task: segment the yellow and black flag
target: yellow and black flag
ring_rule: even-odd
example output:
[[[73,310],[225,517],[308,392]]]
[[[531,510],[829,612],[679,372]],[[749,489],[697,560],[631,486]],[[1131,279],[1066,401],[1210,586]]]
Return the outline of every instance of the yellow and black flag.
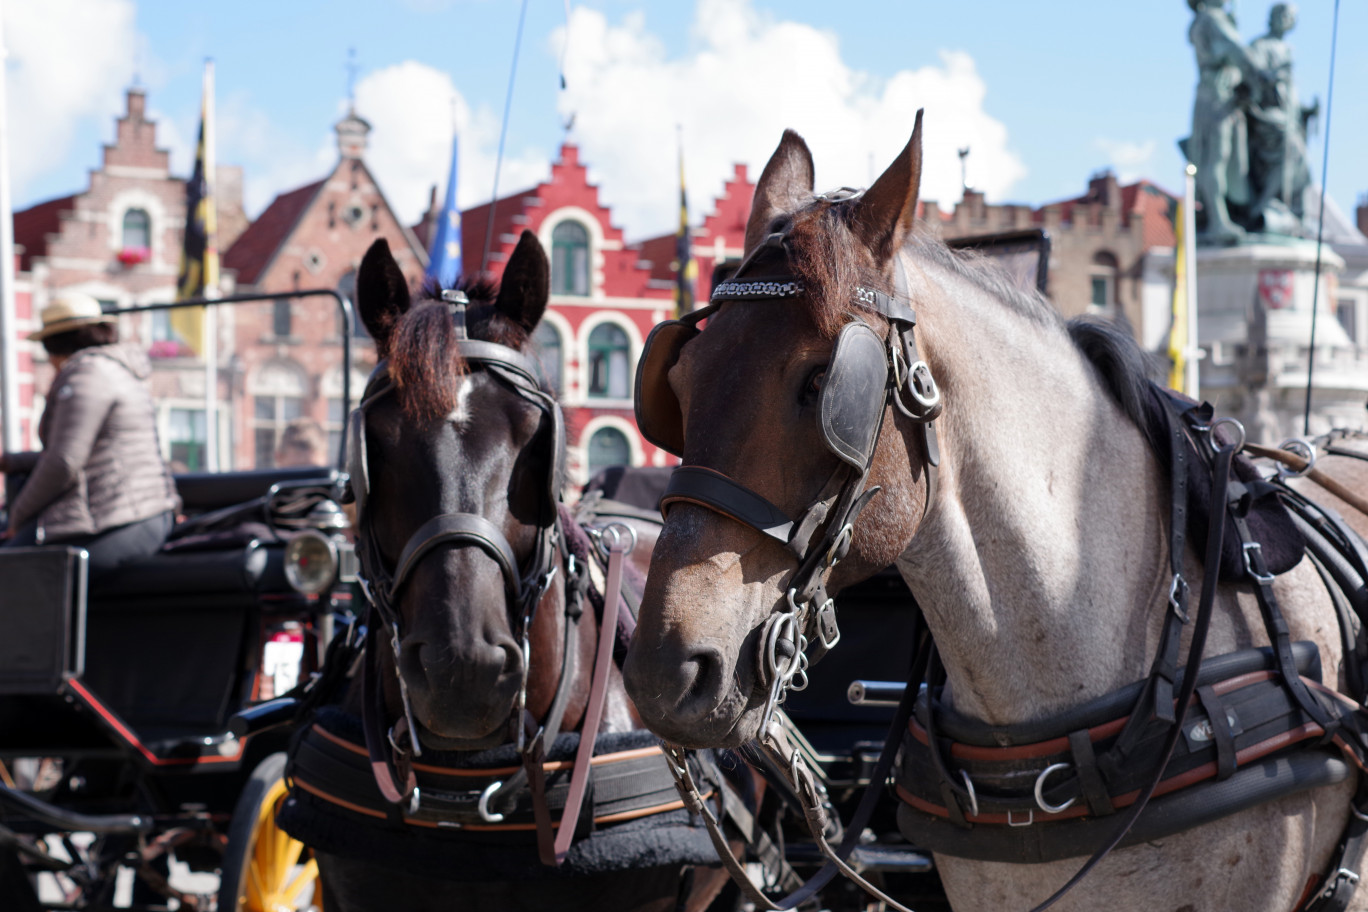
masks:
[[[697,264],[692,256],[682,146],[680,150],[680,218],[676,242],[676,279],[675,300],[677,317],[685,315],[694,309],[697,280]]]
[[[177,300],[199,298],[216,293],[219,286],[219,266],[216,242],[216,210],[211,190],[212,147],[205,137],[210,126],[212,78],[207,71],[197,152],[193,173],[187,182],[186,213],[183,247],[177,289]],[[178,337],[197,354],[203,354],[204,307],[175,309],[171,311],[171,325]]]

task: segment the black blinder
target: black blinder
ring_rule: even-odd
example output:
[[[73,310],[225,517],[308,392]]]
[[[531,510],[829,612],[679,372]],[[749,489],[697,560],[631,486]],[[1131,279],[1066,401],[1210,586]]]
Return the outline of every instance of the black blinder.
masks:
[[[819,425],[825,445],[839,458],[862,472],[869,464],[887,401],[888,365],[885,342],[869,325],[860,320],[846,325],[838,334],[819,400]]]
[[[649,442],[677,456],[682,456],[684,445],[683,418],[680,404],[669,384],[668,373],[677,361],[683,346],[700,332],[695,321],[672,320],[658,324],[648,335],[637,369],[634,402],[635,415],[640,432]]]

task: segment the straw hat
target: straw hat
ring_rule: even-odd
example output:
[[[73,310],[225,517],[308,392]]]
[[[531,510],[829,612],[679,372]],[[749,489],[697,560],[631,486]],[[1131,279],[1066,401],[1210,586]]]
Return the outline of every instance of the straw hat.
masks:
[[[41,312],[42,328],[29,334],[28,339],[32,341],[39,341],[52,335],[76,329],[87,325],[115,322],[115,318],[104,313],[98,301],[89,295],[77,292],[63,292],[54,296]]]

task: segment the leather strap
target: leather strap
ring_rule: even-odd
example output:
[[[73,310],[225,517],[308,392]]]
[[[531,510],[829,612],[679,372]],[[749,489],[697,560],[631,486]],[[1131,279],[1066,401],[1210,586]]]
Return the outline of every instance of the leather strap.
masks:
[[[679,466],[672,474],[660,502],[662,515],[667,515],[669,506],[677,502],[690,502],[718,512],[751,527],[783,544],[787,544],[792,536],[794,521],[777,506],[718,471],[700,466]]]
[[[600,621],[599,637],[592,681],[569,791],[554,845],[553,863],[557,865],[563,862],[573,840],[580,809],[584,798],[592,768],[591,762],[596,735],[602,718],[616,633],[624,559],[630,547],[629,540],[621,539],[610,542],[605,539],[609,553],[607,577],[605,583],[603,616]]]

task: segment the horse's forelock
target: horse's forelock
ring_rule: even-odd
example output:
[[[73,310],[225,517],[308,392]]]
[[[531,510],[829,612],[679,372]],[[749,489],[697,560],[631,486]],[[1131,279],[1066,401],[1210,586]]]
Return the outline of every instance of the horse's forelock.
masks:
[[[440,299],[440,288],[430,282],[424,289],[424,298],[400,318],[395,328],[389,356],[390,372],[406,415],[412,420],[431,420],[451,413],[456,409],[461,378],[467,371],[467,366],[457,349],[455,332],[448,304]],[[461,284],[470,302],[467,314],[467,326],[471,337],[500,344],[521,351],[528,341],[529,335],[525,328],[494,308],[498,290],[490,283]]]
[[[793,214],[793,227],[789,236],[792,252],[790,264],[805,286],[812,318],[820,333],[827,338],[834,338],[846,322],[857,287],[866,277],[870,264],[863,263],[859,243],[850,226],[855,206],[850,202],[834,203],[820,200]]]
[[[389,370],[405,414],[412,420],[429,420],[450,413],[456,408],[460,379],[466,372],[466,364],[454,344],[455,335],[449,311],[444,302],[431,301],[417,305],[401,318],[391,343]]]

